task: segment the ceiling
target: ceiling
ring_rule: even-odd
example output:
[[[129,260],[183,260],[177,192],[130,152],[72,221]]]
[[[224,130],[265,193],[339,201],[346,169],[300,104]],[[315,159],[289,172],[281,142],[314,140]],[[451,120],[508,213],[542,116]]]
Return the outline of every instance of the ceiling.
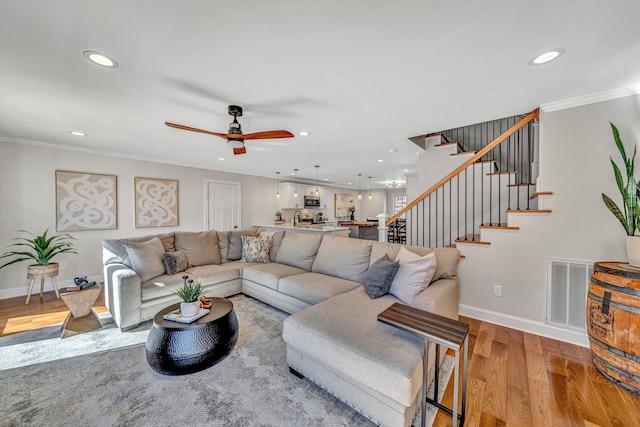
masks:
[[[640,83],[640,2],[574,0],[554,1],[408,1],[398,0],[196,1],[0,0],[0,139],[274,178],[279,170],[283,179],[298,167],[298,177],[315,180],[315,165],[319,165],[319,178],[337,186],[357,185],[357,173],[363,174],[363,188],[371,175],[374,189],[405,180],[405,173],[414,173],[421,150],[407,138],[432,132],[531,111],[544,104]],[[226,113],[229,103],[244,106],[244,116],[239,119],[245,133],[284,128],[297,135],[290,139],[248,141],[246,155],[235,156],[222,138],[168,128],[165,120],[225,134],[232,118]],[[97,66],[82,57],[85,50],[99,51],[116,59],[120,65],[116,70]],[[567,52],[554,62],[537,66],[527,65],[531,57],[556,46]],[[72,129],[86,132],[84,137],[71,136]],[[311,132],[307,137],[297,136],[299,131]]]

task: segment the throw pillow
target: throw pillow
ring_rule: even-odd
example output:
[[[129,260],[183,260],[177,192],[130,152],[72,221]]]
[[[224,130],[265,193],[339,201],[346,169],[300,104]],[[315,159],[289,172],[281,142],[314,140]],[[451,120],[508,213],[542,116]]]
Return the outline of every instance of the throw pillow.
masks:
[[[216,264],[220,264],[221,260],[217,234],[215,231],[191,232],[179,231],[175,233],[175,249],[184,253],[186,258],[188,267]]]
[[[270,262],[269,253],[271,246],[271,240],[268,238],[263,239],[258,237],[247,236],[241,235],[242,247],[241,262],[251,262],[268,263]]]
[[[400,265],[399,262],[392,262],[386,253],[384,256],[374,262],[369,268],[363,280],[363,285],[368,296],[372,299],[378,298],[388,293],[394,278],[396,275]]]
[[[167,252],[163,254],[162,259],[166,274],[171,275],[176,274],[183,271],[187,269],[187,261],[185,256],[183,252],[179,251],[173,252]]]
[[[164,266],[162,260],[162,256],[164,252],[163,244],[159,238],[155,237],[145,242],[133,242],[123,243],[126,249],[132,265],[132,269],[140,276],[142,282],[164,274]]]
[[[280,246],[285,234],[285,230],[274,232],[268,232],[264,231],[259,234],[259,237],[263,238],[270,235],[271,241],[271,248],[269,253],[269,257],[271,262],[275,262],[278,250],[279,250]]]
[[[242,245],[241,236],[246,236],[257,237],[259,233],[253,230],[242,230],[240,231],[231,231],[229,234],[229,246],[227,256],[227,260],[231,261],[241,259],[242,255]]]
[[[430,253],[422,257],[409,251],[404,248],[401,248],[396,259],[400,265],[399,269],[391,285],[389,293],[395,296],[403,302],[410,305],[418,294],[428,287],[436,269],[436,264],[435,253]]]

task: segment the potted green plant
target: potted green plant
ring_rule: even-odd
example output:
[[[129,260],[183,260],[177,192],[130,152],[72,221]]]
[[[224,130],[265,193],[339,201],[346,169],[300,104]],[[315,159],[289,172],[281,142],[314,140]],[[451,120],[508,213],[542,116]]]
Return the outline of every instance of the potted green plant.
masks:
[[[202,286],[200,282],[195,282],[186,275],[181,277],[184,281],[183,286],[174,291],[181,299],[182,301],[180,305],[181,314],[185,317],[190,317],[195,315],[198,313],[200,306],[199,298],[202,292]]]
[[[627,157],[624,146],[620,138],[618,130],[614,124],[610,122],[614,140],[623,160],[626,175],[626,179],[623,179],[621,170],[612,158],[610,158],[618,188],[622,197],[623,204],[621,210],[618,206],[612,199],[603,193],[602,194],[603,201],[607,207],[620,222],[624,229],[627,235],[627,251],[629,262],[631,266],[640,268],[640,236],[635,236],[635,232],[639,225],[640,211],[638,184],[635,180],[634,170],[634,166],[636,151],[635,147],[631,158]]]
[[[275,219],[278,220],[282,220],[282,213],[281,211],[277,211],[275,214]]]
[[[68,240],[75,238],[67,234],[47,236],[48,229],[40,235],[36,235],[30,232],[23,230],[18,231],[34,236],[31,238],[15,238],[18,242],[8,246],[19,248],[18,250],[8,251],[3,254],[0,258],[6,258],[13,257],[13,259],[0,266],[0,269],[12,264],[24,261],[34,261],[36,263],[28,266],[28,277],[52,277],[58,275],[59,264],[51,262],[54,257],[63,253],[72,253],[76,254],[73,243]]]

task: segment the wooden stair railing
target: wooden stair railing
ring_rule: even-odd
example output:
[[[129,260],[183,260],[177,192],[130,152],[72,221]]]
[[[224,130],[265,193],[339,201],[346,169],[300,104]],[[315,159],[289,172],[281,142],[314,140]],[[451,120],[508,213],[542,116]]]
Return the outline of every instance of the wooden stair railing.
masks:
[[[386,222],[387,228],[391,225],[405,214],[409,213],[427,198],[439,190],[444,188],[446,184],[449,184],[449,193],[451,198],[452,188],[451,181],[466,170],[470,166],[476,163],[480,164],[483,157],[489,153],[530,122],[536,119],[539,115],[539,109],[535,109],[512,126],[490,143],[481,149],[475,152],[476,153],[436,183],[414,200],[408,204],[405,208],[389,218]],[[475,236],[475,233],[458,232],[455,234],[467,237],[467,235]],[[422,207],[422,215],[425,215],[426,207]],[[428,225],[429,229],[429,233],[431,233],[431,225]],[[452,227],[450,219],[449,228]],[[436,194],[436,206],[438,199]],[[464,241],[467,239],[455,239]],[[420,210],[416,209],[418,215]],[[481,225],[491,225],[489,224],[478,224]],[[436,241],[437,239],[437,229],[436,231]],[[445,244],[443,236],[443,246]],[[410,244],[416,244],[415,241]],[[436,212],[436,216],[440,214]]]

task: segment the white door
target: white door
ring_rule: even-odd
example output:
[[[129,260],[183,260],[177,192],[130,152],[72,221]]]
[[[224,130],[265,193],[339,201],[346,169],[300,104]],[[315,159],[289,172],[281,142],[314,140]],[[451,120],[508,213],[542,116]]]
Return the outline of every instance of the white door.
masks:
[[[205,230],[226,231],[239,228],[241,224],[240,211],[241,213],[241,183],[235,182],[212,180],[205,180],[205,204],[206,208],[205,217]]]

